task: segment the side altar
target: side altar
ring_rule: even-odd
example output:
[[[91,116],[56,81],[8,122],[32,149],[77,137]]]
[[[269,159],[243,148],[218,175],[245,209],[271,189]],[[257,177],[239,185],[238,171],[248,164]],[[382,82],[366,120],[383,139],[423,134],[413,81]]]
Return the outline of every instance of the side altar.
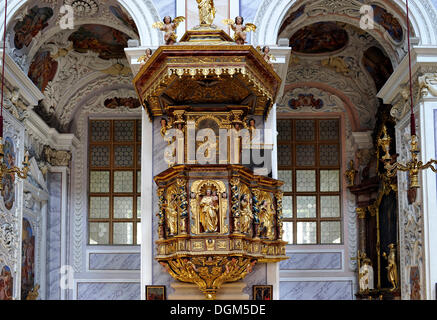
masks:
[[[244,279],[258,263],[275,263],[289,258],[285,255],[286,242],[282,241],[282,182],[271,178],[268,159],[271,155],[272,145],[266,144],[265,122],[280,90],[281,80],[262,52],[250,45],[242,44],[243,32],[237,33],[243,19],[238,19],[237,30],[234,40],[222,30],[210,24],[202,24],[186,33],[178,43],[172,33],[183,17],[172,20],[168,17],[155,26],[165,32],[166,44],[144,57],[141,68],[134,80],[134,85],[140,100],[159,133],[153,140],[154,152],[159,149],[162,153],[153,157],[158,163],[154,179],[156,184],[157,223],[154,227],[156,236],[154,257],[176,281],[175,289],[180,282],[196,284],[206,299],[215,299],[226,284]],[[254,30],[255,26],[251,25],[247,30]]]

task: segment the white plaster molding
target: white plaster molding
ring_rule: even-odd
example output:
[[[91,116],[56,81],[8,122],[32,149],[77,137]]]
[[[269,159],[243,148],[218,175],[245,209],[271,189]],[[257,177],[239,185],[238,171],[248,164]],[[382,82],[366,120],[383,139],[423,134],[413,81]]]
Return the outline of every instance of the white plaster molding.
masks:
[[[397,96],[401,94],[401,91],[406,87],[404,86],[409,80],[409,60],[407,55],[402,61],[388,80],[378,93],[376,97],[383,99],[385,104],[392,104]],[[432,70],[437,70],[437,47],[433,46],[423,47],[425,46],[417,46],[412,48],[411,53],[412,73],[413,75],[423,69],[426,72],[432,72]]]
[[[29,135],[34,136],[39,140],[41,144],[48,145],[52,148],[58,150],[65,150],[72,151],[79,147],[79,141],[74,134],[61,134],[55,129],[48,126],[33,110],[29,110],[28,115],[24,122]]]
[[[5,77],[10,84],[16,88],[19,92],[20,96],[22,96],[30,107],[32,107],[38,104],[38,101],[44,98],[44,96],[41,92],[28,77],[9,55],[6,52],[5,59]],[[3,55],[3,50],[0,48],[0,55]],[[0,66],[2,65],[2,61],[0,61]]]
[[[366,131],[364,132],[352,132],[353,137],[354,141],[357,146],[357,149],[369,149],[373,148],[373,140],[372,135],[373,131]]]

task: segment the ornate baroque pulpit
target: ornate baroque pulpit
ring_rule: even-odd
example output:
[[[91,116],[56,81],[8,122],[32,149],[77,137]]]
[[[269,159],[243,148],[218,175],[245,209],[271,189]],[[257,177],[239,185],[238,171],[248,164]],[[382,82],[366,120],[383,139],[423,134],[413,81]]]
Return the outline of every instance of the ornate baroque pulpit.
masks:
[[[268,148],[261,142],[253,143],[254,131],[250,119],[266,119],[275,101],[281,82],[280,78],[258,50],[249,45],[238,45],[222,30],[210,25],[201,25],[193,30],[188,31],[177,44],[160,46],[142,66],[134,81],[138,96],[151,119],[159,118],[161,122],[161,137],[169,144],[161,159],[168,162],[168,168],[154,177],[158,188],[158,228],[154,231],[158,234],[156,259],[175,280],[196,284],[205,295],[206,299],[214,299],[222,284],[243,279],[257,263],[277,262],[289,258],[284,255],[286,242],[282,241],[282,182],[263,175],[255,175],[252,157],[244,157],[244,152]],[[203,129],[214,138],[199,140],[199,134]],[[204,164],[199,159],[199,154],[209,160]]]

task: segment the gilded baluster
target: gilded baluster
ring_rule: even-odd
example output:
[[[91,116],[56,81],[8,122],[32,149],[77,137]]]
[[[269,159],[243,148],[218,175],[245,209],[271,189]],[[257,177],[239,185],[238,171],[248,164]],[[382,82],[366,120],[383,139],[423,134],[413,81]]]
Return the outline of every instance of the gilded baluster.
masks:
[[[233,219],[233,233],[240,233],[240,179],[237,177],[233,177],[230,182],[231,186],[231,212]]]
[[[180,177],[177,181],[179,197],[180,219],[180,230],[181,234],[187,234],[188,230],[187,231],[188,221],[188,202],[187,198],[188,198],[186,186],[186,179]]]
[[[283,192],[280,191],[275,194],[276,201],[277,221],[277,230],[278,238],[280,241],[283,237],[283,214],[282,212],[283,208],[282,204],[283,196]]]
[[[260,236],[260,231],[261,231],[259,227],[260,223],[259,214],[260,213],[259,204],[260,191],[257,189],[253,189],[252,192],[253,219],[254,233],[254,238],[259,238]]]
[[[158,202],[159,210],[157,214],[158,218],[158,232],[159,238],[160,240],[165,238],[165,214],[166,200],[164,194],[165,189],[161,187],[162,188],[158,188],[157,192],[158,198]]]

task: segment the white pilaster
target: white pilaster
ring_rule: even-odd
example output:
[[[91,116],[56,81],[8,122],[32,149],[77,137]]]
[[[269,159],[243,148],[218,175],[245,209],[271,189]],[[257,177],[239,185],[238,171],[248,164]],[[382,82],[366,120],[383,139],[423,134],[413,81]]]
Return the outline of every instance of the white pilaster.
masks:
[[[153,280],[153,274],[152,263],[154,254],[153,253],[153,124],[150,120],[145,109],[142,109],[142,122],[141,177],[141,230],[142,234],[141,253],[141,299],[145,301],[145,285],[151,285]]]

